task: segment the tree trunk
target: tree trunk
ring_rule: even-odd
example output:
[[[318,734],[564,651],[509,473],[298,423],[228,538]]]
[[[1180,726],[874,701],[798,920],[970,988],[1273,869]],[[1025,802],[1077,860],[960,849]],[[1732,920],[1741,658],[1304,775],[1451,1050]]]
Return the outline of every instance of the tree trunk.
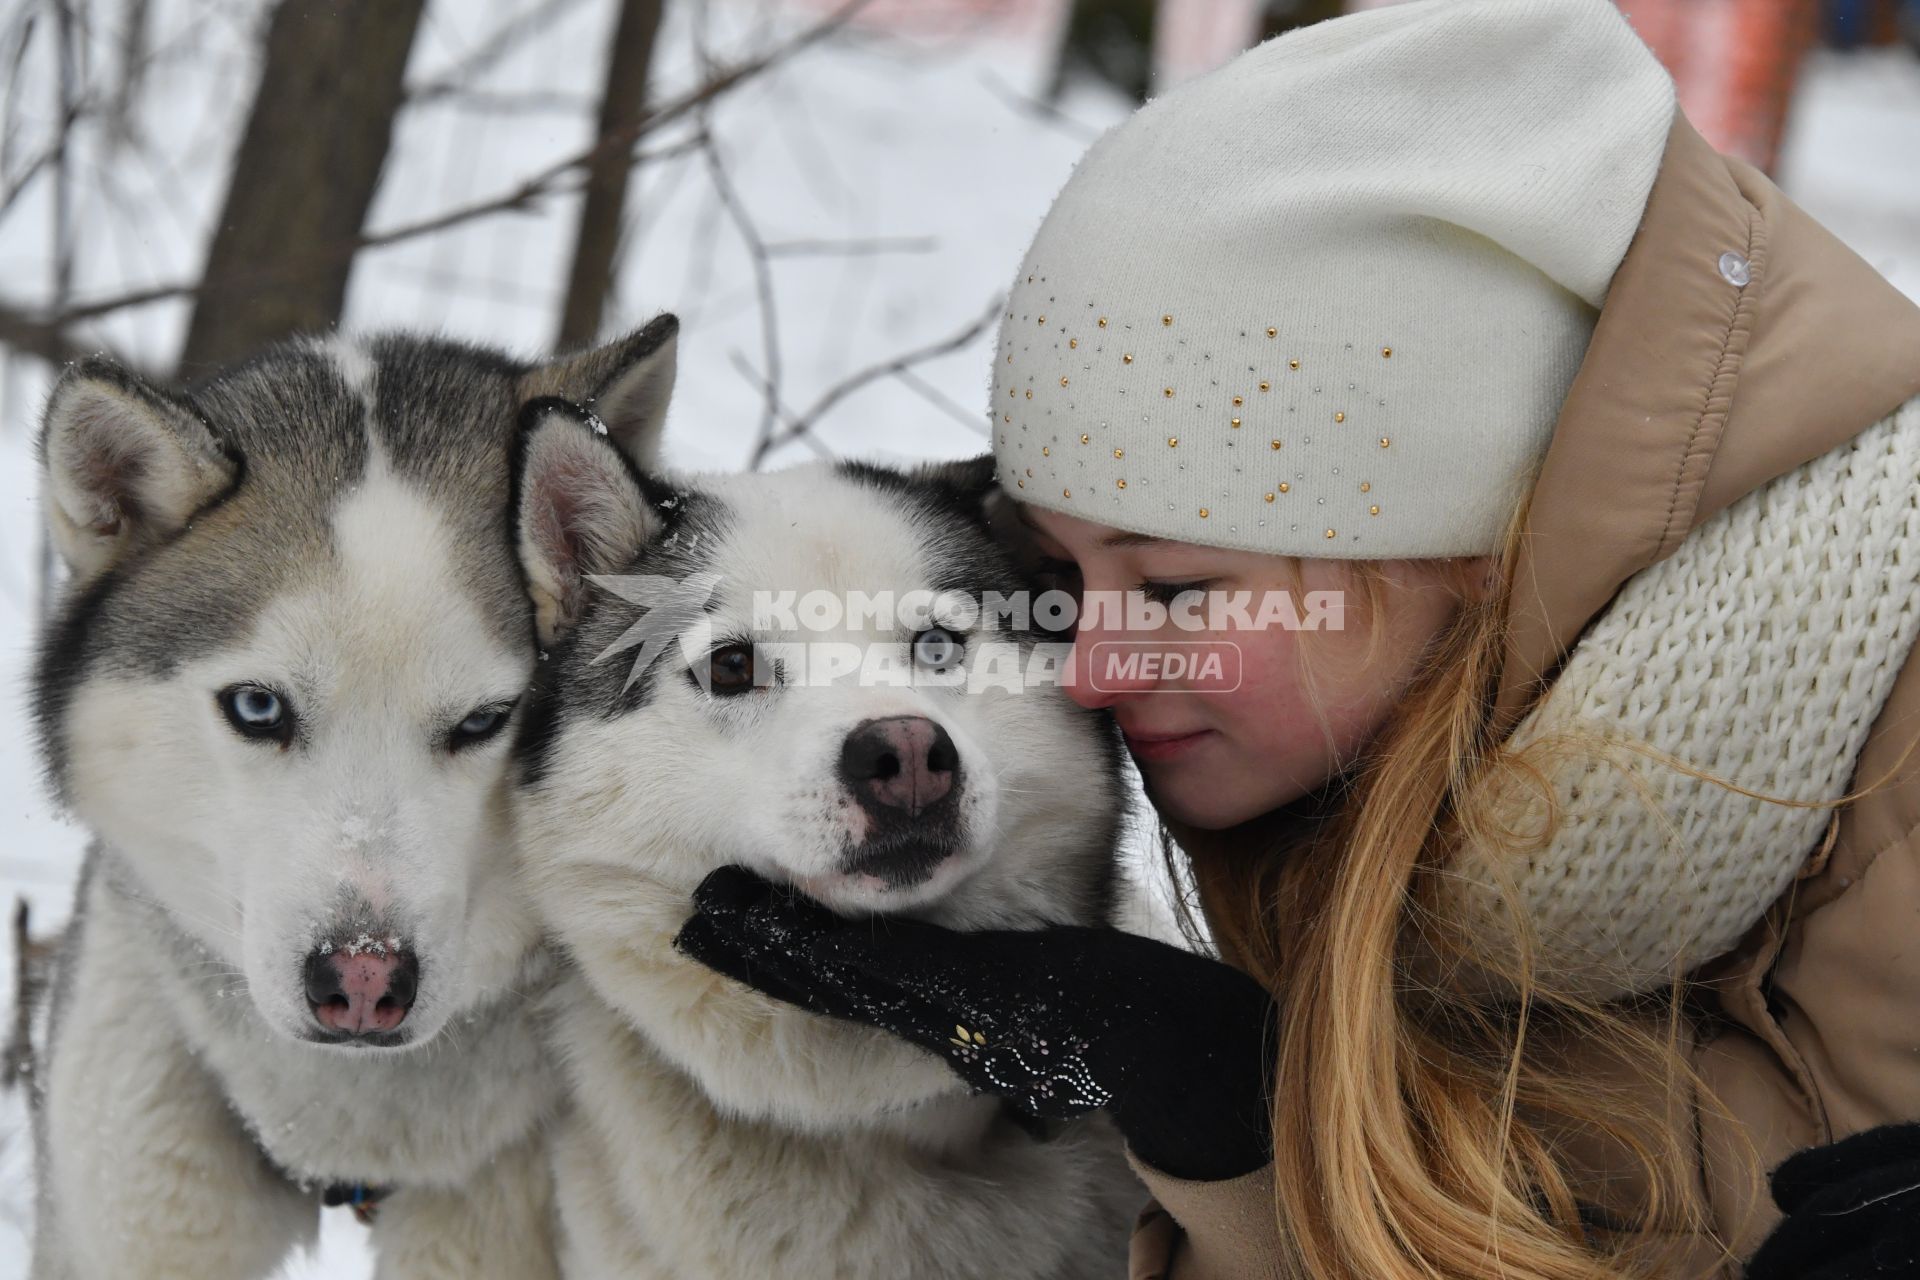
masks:
[[[615,259],[621,235],[631,164],[631,148],[621,148],[599,159],[590,170],[581,212],[557,341],[560,350],[583,346],[596,339],[611,292]],[[644,111],[651,56],[662,17],[663,0],[621,0],[602,99],[597,136],[603,139],[636,126]]]
[[[403,99],[403,76],[425,0],[281,0],[270,21],[259,89],[232,170],[229,191],[214,235],[181,362],[181,375],[192,377],[293,333],[326,329],[338,322],[352,265],[352,245],[361,230],[390,145],[395,114]]]
[[[122,13],[122,26],[118,36],[119,74],[106,110],[105,129],[110,145],[116,149],[128,147],[139,141],[140,134],[135,122],[150,57],[151,0],[127,0]]]
[[[1267,0],[1257,41],[1261,41],[1286,32],[1342,15],[1345,8],[1343,0]]]
[[[1116,87],[1136,102],[1145,102],[1151,83],[1156,0],[1073,0],[1048,97],[1057,101],[1067,84],[1078,75],[1091,75]]]

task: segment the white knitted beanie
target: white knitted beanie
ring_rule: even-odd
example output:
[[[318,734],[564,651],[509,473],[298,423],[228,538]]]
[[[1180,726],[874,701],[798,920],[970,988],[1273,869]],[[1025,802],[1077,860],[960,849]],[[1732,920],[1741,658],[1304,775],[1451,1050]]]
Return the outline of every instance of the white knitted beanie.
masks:
[[[992,423],[1002,482],[1022,500],[1109,525],[1185,541],[1288,555],[1390,558],[1488,554],[1529,486],[1611,280],[1638,225],[1675,114],[1672,82],[1608,0],[1426,0],[1325,22],[1271,41],[1144,107],[1092,147],[1050,210],[1014,283],[995,358]]]

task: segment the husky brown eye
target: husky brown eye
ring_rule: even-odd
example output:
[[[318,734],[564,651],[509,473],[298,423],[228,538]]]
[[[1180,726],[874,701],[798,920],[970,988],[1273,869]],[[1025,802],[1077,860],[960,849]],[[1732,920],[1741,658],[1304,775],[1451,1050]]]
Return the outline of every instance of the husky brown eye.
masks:
[[[724,696],[736,694],[750,690],[754,685],[754,663],[751,645],[733,644],[715,650],[710,656],[709,673],[709,686],[714,694]]]
[[[273,741],[284,745],[291,740],[295,724],[295,718],[285,699],[274,690],[260,685],[242,684],[223,689],[217,696],[217,702],[231,726],[243,736],[252,739]]]

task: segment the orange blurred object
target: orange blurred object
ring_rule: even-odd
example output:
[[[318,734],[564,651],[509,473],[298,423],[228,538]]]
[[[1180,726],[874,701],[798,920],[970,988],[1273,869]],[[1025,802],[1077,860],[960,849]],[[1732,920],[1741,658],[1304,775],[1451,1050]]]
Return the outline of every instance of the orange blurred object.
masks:
[[[1714,147],[1773,173],[1802,59],[1819,38],[1822,0],[1619,0],[1621,10],[1675,78],[1681,107]],[[1255,40],[1268,0],[1158,0],[1155,36],[1155,93],[1224,63]],[[1069,0],[872,0],[857,16],[861,24],[941,34],[986,30],[1051,37],[1063,19]],[[1348,11],[1380,7],[1400,0],[1345,0]],[[835,9],[842,0],[798,0],[803,6],[823,11]]]
[[[1682,109],[1711,144],[1770,173],[1775,166],[1801,61],[1818,36],[1819,0],[1623,0],[1621,10],[1674,76]]]

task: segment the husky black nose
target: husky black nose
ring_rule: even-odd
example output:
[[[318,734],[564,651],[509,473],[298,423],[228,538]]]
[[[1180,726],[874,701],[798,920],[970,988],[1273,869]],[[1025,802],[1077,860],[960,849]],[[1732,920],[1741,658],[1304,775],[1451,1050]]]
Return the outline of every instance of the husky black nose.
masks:
[[[419,962],[410,950],[389,945],[365,946],[347,944],[322,947],[309,954],[304,965],[304,983],[308,1002],[316,1020],[327,1029],[353,1036],[371,1036],[392,1032],[404,1021],[418,992]]]
[[[961,768],[957,750],[945,729],[925,717],[901,716],[866,721],[854,728],[843,744],[839,769],[841,781],[863,806],[871,811],[917,818],[949,796],[960,780]]]

